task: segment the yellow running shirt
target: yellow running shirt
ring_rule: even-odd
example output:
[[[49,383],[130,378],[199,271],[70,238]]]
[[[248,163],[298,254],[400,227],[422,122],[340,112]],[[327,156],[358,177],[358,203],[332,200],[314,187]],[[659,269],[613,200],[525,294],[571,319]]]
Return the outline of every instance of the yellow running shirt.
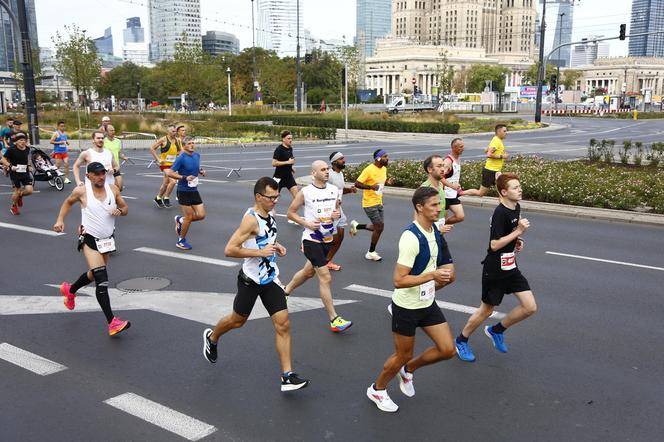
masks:
[[[504,164],[504,159],[487,158],[485,165],[485,168],[492,171],[501,171]],[[489,148],[495,148],[494,155],[502,155],[505,153],[505,149],[504,145],[502,141],[498,136],[494,136],[489,145]]]
[[[160,166],[171,166],[174,162],[181,149],[181,142],[176,138],[172,144],[171,140],[166,136],[166,142],[165,146],[162,146],[160,150]]]
[[[382,196],[383,190],[387,177],[387,169],[385,166],[380,168],[372,163],[363,170],[357,180],[357,181],[366,185],[371,186],[378,183],[381,187],[378,191],[367,189],[363,189],[362,207],[370,207],[382,205]]]

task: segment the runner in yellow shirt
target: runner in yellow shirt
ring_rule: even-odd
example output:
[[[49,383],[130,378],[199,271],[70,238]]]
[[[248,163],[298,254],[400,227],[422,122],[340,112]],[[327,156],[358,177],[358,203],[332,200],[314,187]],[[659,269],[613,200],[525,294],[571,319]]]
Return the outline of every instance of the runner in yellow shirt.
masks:
[[[495,126],[495,135],[485,151],[487,158],[482,174],[482,182],[478,193],[480,197],[486,195],[491,187],[494,186],[497,178],[501,172],[505,161],[508,157],[503,141],[507,133],[507,127],[503,124],[499,124]],[[468,195],[473,193],[463,192]]]
[[[177,132],[175,124],[168,125],[168,134],[156,141],[151,147],[151,153],[153,157],[159,164],[160,169],[164,175],[163,181],[160,187],[158,195],[154,199],[155,204],[160,208],[171,208],[170,197],[177,180],[169,177],[167,172],[175,161],[176,157],[182,150],[182,145],[181,141],[177,136]],[[156,153],[159,148],[159,154]]]
[[[121,192],[123,189],[123,179],[120,170],[121,163],[120,159],[126,160],[127,158],[122,151],[122,143],[120,139],[115,136],[115,127],[109,124],[106,128],[106,136],[104,139],[104,149],[109,150],[113,155],[118,167],[113,174],[116,186]]]

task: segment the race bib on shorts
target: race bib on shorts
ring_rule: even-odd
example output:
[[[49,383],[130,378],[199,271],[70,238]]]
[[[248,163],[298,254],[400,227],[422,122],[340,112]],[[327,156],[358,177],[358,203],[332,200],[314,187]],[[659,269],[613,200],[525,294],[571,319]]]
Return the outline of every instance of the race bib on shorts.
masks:
[[[433,280],[419,286],[420,297],[420,301],[427,301],[433,299],[435,295],[435,283]]]
[[[115,242],[113,237],[109,237],[111,238],[99,239],[95,239],[96,244],[97,248],[98,251],[103,254],[104,253],[112,252],[116,250]]]
[[[514,251],[509,253],[502,253],[500,259],[501,266],[501,270],[506,271],[511,270],[516,268],[516,259]]]
[[[27,165],[16,165],[16,172],[19,173],[26,173],[27,171]]]
[[[187,182],[188,187],[197,187],[199,183],[199,179],[200,178],[196,177],[195,178]]]

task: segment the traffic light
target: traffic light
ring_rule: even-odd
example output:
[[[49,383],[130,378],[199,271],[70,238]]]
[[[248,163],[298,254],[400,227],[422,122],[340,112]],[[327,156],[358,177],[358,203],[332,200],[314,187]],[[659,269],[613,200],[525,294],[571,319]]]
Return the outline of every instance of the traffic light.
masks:
[[[308,64],[312,62],[312,54],[310,53],[306,53],[305,56],[305,60],[304,58],[305,64]]]
[[[552,74],[550,78],[550,89],[554,90],[555,89],[557,88],[557,81],[558,79],[556,74]]]
[[[621,40],[625,40],[626,38],[626,24],[621,24],[620,27],[619,39]]]

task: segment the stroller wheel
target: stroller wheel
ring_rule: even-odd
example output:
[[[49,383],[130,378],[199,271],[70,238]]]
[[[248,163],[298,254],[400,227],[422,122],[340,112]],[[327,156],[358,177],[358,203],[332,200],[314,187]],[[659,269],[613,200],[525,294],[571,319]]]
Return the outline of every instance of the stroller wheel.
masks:
[[[52,187],[55,187],[56,186],[55,181],[55,179],[50,179],[52,180],[48,180],[48,184]]]
[[[59,191],[62,191],[64,187],[64,180],[59,176],[54,178],[54,184],[55,188]]]

